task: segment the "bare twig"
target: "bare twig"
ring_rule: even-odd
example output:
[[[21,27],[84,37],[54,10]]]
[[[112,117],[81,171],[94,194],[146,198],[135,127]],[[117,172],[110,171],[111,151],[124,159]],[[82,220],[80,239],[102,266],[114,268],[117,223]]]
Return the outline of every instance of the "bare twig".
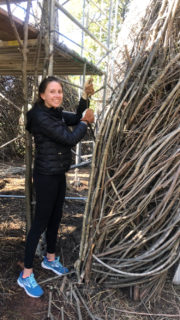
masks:
[[[41,284],[42,284],[56,280],[63,277],[67,277],[67,274],[63,274],[65,275],[60,275],[49,278],[38,283]],[[68,275],[72,274],[76,271],[72,271],[68,273]]]
[[[11,140],[0,146],[0,150],[1,149],[13,142],[20,138],[21,138],[25,135],[23,134],[21,135],[19,135],[15,138]]]
[[[82,316],[80,307],[80,303],[79,299],[76,294],[74,290],[72,290],[72,294],[75,299],[77,307],[78,317],[79,320],[82,320]]]
[[[49,288],[49,295],[48,310],[48,316],[47,314],[48,319],[52,319],[53,320],[52,317],[51,311],[52,297],[52,292],[53,288],[51,285]]]
[[[142,29],[135,40],[131,51],[126,47],[122,55],[124,60],[119,65],[119,75],[121,79],[99,130],[94,150],[88,196],[85,209],[79,258],[75,265],[80,283],[84,278],[88,284],[90,276],[107,287],[119,288],[139,286],[139,299],[151,300],[160,295],[165,282],[168,270],[179,260],[180,228],[179,202],[180,184],[180,156],[179,141],[180,137],[179,116],[180,109],[179,98],[180,83],[179,78],[180,67],[179,63],[180,55],[177,49],[178,37],[178,14],[180,7],[180,2],[176,0],[165,0],[158,6],[156,1],[152,0],[149,6],[147,15],[144,20]],[[119,51],[122,52],[123,43]]]
[[[10,5],[9,0],[6,0],[7,7],[10,21],[12,27],[16,38],[19,44],[19,46],[22,50],[23,48],[23,44],[21,40],[15,24],[12,16]]]
[[[167,314],[161,314],[147,313],[139,312],[131,311],[127,310],[119,309],[108,307],[109,309],[118,311],[119,312],[130,314],[138,315],[143,316],[147,316],[152,317],[150,316],[163,317],[174,318],[178,318],[180,317],[180,313],[179,315]]]
[[[85,301],[80,293],[80,292],[77,287],[77,286],[74,285],[74,287],[80,299],[88,313],[92,320],[103,320],[98,317],[93,315],[89,309],[86,303],[85,302]]]

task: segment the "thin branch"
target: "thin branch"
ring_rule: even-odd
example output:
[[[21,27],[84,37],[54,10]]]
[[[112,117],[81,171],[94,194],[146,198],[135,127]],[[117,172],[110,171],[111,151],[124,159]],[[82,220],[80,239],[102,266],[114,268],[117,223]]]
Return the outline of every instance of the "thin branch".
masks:
[[[138,315],[143,316],[147,316],[152,317],[150,316],[161,317],[176,318],[178,318],[179,320],[180,314],[179,315],[167,314],[160,314],[148,313],[138,312],[126,310],[113,308],[112,307],[108,307],[108,309],[114,310],[120,312],[130,314]]]
[[[23,48],[23,44],[21,40],[18,32],[14,21],[13,18],[11,11],[9,0],[6,0],[6,1],[8,12],[9,17],[12,28],[14,32],[16,38],[19,44],[20,49],[22,50]]]

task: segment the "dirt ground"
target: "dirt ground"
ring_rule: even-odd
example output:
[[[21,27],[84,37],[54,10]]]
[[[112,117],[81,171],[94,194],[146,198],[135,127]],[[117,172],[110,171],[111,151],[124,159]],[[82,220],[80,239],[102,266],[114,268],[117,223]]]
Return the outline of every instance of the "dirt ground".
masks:
[[[0,311],[0,320],[43,320],[47,319],[62,320],[87,320],[91,319],[114,320],[137,320],[141,319],[145,320],[154,319],[161,320],[180,319],[180,286],[172,286],[172,274],[168,276],[166,283],[159,300],[154,303],[143,304],[141,301],[133,301],[130,297],[130,290],[109,289],[101,287],[93,282],[88,285],[78,283],[76,275],[73,266],[78,257],[81,234],[82,221],[85,205],[85,201],[81,200],[65,200],[64,213],[59,233],[57,248],[57,253],[61,258],[62,263],[70,269],[70,275],[63,277],[57,277],[50,271],[42,269],[40,265],[41,261],[39,257],[35,257],[34,268],[34,272],[37,280],[41,285],[45,292],[42,298],[38,299],[31,298],[26,295],[23,289],[17,285],[17,278],[22,268],[26,230],[25,215],[25,203],[24,198],[12,198],[0,198]],[[3,164],[0,164],[0,194],[24,196],[24,166],[21,164]],[[68,175],[68,185],[67,196],[87,197],[89,176],[90,168],[84,169],[80,169],[78,175],[80,186],[73,185],[74,177],[74,171],[70,171]]]

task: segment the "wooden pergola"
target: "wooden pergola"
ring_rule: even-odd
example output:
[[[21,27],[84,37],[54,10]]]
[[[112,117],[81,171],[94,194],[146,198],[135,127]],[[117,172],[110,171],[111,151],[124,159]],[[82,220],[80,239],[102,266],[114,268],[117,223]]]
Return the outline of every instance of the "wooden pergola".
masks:
[[[22,55],[19,49],[19,45],[17,41],[7,12],[0,7],[0,75],[9,75],[18,76],[22,74]],[[101,75],[104,73],[90,62],[76,53],[74,50],[69,49],[66,45],[62,43],[54,42],[53,52],[54,60],[53,64],[54,74],[59,75],[83,75],[84,65],[86,65],[86,75]],[[45,48],[43,40],[40,49],[40,54],[38,64],[36,63],[37,59],[37,50],[39,41],[38,38],[39,31],[35,28],[29,24],[28,29],[28,43],[27,66],[27,74],[32,76],[35,72],[35,70],[38,74],[42,74],[45,56]],[[14,23],[21,39],[23,39],[23,21],[13,16]],[[0,4],[4,3],[4,1],[0,1]]]

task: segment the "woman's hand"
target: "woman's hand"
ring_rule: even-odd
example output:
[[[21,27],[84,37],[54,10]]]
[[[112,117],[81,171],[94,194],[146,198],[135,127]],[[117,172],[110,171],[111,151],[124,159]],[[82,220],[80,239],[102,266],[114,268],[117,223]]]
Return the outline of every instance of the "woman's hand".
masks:
[[[88,123],[93,123],[94,121],[94,113],[92,109],[86,109],[83,114],[83,118],[82,116],[81,121],[87,122]]]
[[[82,96],[82,98],[86,100],[94,94],[93,79],[92,77],[86,81],[84,86],[84,90]]]

